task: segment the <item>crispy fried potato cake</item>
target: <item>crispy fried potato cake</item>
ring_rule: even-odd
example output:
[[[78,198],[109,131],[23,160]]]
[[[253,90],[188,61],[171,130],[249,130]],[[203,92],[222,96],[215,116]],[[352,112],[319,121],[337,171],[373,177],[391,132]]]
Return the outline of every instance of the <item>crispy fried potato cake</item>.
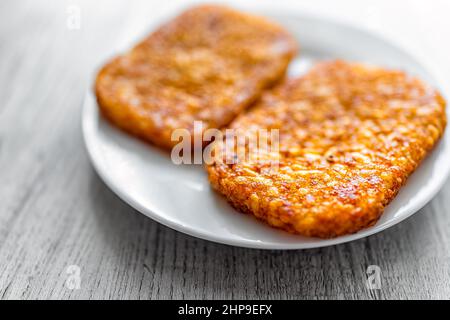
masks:
[[[250,132],[250,128],[279,129],[279,152],[264,154],[254,161],[244,160],[234,164],[226,164],[224,151],[233,152],[237,149],[228,149],[222,140],[211,145],[215,153],[214,163],[206,168],[213,187],[223,194],[235,208],[246,213],[251,213],[273,226],[297,234],[327,238],[356,232],[375,223],[410,175],[435,145],[442,135],[446,125],[445,102],[441,95],[419,80],[411,77],[402,72],[337,61],[320,63],[304,77],[289,80],[265,95],[255,107],[232,122],[231,127],[244,129]],[[269,160],[279,160],[278,170],[267,170]],[[247,153],[256,153],[258,146],[252,148],[246,145]]]
[[[123,56],[119,56],[102,68],[96,79],[95,89],[101,112],[114,124],[132,134],[165,148],[172,148],[178,141],[170,141],[173,129],[184,128],[193,132],[194,120],[203,121],[203,129],[224,127],[259,96],[263,89],[271,85],[283,76],[290,61],[296,53],[297,47],[292,37],[281,27],[263,18],[244,14],[225,7],[213,5],[203,5],[186,11],[176,18],[161,27]]]

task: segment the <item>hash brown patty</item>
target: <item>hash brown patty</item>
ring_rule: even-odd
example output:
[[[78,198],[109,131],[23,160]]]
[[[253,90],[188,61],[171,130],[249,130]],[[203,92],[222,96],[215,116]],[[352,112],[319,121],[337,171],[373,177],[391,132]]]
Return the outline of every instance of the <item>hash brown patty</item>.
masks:
[[[103,115],[113,123],[128,132],[164,148],[170,149],[179,142],[170,140],[174,129],[186,129],[193,134],[194,120],[202,121],[204,129],[211,128],[220,128],[228,124],[243,110],[258,98],[261,91],[283,77],[289,63],[297,51],[297,46],[293,38],[281,27],[263,18],[245,14],[219,5],[202,5],[188,10],[158,29],[127,53],[114,59],[102,68],[97,77],[95,87],[98,102]]]
[[[251,129],[279,129],[279,152],[263,152],[255,161],[243,160],[233,164],[227,164],[224,151],[228,151],[227,157],[235,157],[236,148],[227,150],[223,141],[217,141],[211,146],[215,152],[214,164],[206,166],[212,186],[225,196],[234,207],[242,212],[251,214],[273,226],[296,234],[326,238],[349,234],[374,224],[408,178],[441,137],[446,125],[445,102],[439,93],[422,82],[402,72],[337,61],[320,63],[303,77],[289,80],[265,94],[256,106],[232,122],[231,128],[243,130],[252,136]],[[258,152],[258,146],[251,147],[247,145],[243,151],[250,155]],[[278,170],[268,170],[272,160],[279,160]]]

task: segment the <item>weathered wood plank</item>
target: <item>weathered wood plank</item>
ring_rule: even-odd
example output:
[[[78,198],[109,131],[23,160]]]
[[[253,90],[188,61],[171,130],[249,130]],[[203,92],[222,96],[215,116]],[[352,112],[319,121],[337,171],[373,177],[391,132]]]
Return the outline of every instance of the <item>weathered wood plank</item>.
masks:
[[[449,207],[450,187],[449,182],[435,199],[412,218],[382,233],[354,242],[333,247],[304,251],[270,251],[245,249],[216,244],[190,237],[161,226],[130,208],[115,196],[101,181],[91,167],[83,145],[80,127],[80,109],[84,93],[89,84],[89,77],[98,62],[108,55],[111,44],[122,41],[123,28],[133,29],[130,16],[146,19],[146,13],[139,9],[141,4],[105,1],[98,4],[88,1],[50,3],[42,1],[1,1],[0,6],[0,208],[0,297],[6,299],[22,298],[35,299],[55,298],[60,299],[171,299],[266,298],[270,299],[375,298],[450,298],[450,261],[449,257],[450,223]],[[82,8],[82,25],[80,30],[72,31],[66,28],[66,8],[74,2]],[[381,290],[366,289],[366,270],[369,265],[378,265],[381,269]],[[79,290],[71,290],[64,284],[69,275],[65,272],[70,264],[81,267],[81,284]],[[177,3],[171,2],[170,6],[158,8],[153,4],[146,5],[154,15],[165,14]],[[446,70],[450,70],[450,64],[443,58],[448,49],[438,54]],[[422,43],[437,47],[433,39],[424,39]],[[428,24],[422,30],[432,30]]]

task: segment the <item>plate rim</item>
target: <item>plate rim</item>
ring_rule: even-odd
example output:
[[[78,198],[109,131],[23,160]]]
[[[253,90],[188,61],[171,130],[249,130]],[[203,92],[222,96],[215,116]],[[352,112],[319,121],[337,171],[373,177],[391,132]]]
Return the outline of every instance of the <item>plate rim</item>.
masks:
[[[427,194],[422,199],[400,216],[395,217],[381,225],[369,227],[353,234],[327,239],[316,238],[318,241],[280,244],[270,244],[260,241],[245,239],[235,239],[208,233],[180,223],[168,218],[157,209],[143,206],[128,193],[117,185],[107,173],[104,167],[100,165],[99,156],[91,136],[95,130],[95,122],[99,121],[101,116],[97,106],[97,101],[92,89],[88,89],[84,97],[83,102],[81,122],[83,139],[90,161],[98,175],[111,191],[117,195],[120,199],[139,212],[165,226],[188,235],[212,242],[233,246],[255,249],[278,250],[303,250],[337,245],[368,237],[385,230],[407,219],[418,212],[436,196],[447,180],[450,170],[450,165],[445,166],[445,171],[440,175],[440,179],[434,183]],[[333,24],[343,28],[353,29],[359,32],[368,34],[372,37],[382,41],[409,57],[412,61],[423,68],[436,81],[435,86],[440,89],[442,94],[447,97],[441,79],[426,64],[400,46],[394,43],[389,39],[367,29],[357,27],[341,21],[327,18],[322,18],[312,14],[305,14],[294,11],[290,12],[275,10],[271,14],[288,16],[292,18],[315,20],[319,23]],[[444,143],[444,139],[448,139],[448,127],[438,144]],[[89,84],[91,88],[95,77],[90,77]],[[260,14],[262,7],[254,11]],[[436,151],[438,145],[436,145],[432,152]],[[447,112],[447,119],[450,117]]]

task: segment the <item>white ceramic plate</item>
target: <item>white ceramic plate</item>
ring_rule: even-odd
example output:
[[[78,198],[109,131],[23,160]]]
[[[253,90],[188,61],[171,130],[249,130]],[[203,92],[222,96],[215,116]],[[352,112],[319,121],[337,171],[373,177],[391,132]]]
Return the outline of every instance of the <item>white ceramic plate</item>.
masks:
[[[202,166],[185,165],[177,166],[172,163],[169,154],[130,136],[113,127],[100,116],[94,96],[90,91],[86,97],[82,118],[84,137],[90,157],[98,173],[109,187],[121,198],[134,208],[151,218],[167,226],[190,235],[216,242],[245,247],[271,249],[302,249],[333,245],[365,237],[397,224],[417,211],[433,198],[445,181],[449,170],[450,149],[448,131],[443,140],[412,176],[396,198],[386,209],[384,214],[376,225],[351,235],[325,240],[292,235],[269,227],[251,216],[238,213],[220,196],[211,189]],[[383,66],[403,69],[437,86],[438,85],[431,75],[407,53],[386,41],[365,31],[337,23],[306,16],[270,13],[265,15],[280,22],[296,37],[301,46],[301,56],[291,64],[289,73],[295,75],[305,72],[315,60],[335,58],[371,63]]]

